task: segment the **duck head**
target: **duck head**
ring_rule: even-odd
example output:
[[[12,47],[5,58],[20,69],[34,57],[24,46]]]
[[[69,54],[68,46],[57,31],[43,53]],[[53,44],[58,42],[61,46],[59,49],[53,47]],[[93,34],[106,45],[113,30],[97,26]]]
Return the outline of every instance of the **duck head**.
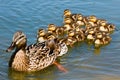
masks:
[[[6,52],[10,52],[11,51],[16,47],[17,50],[21,49],[26,47],[27,39],[25,34],[21,31],[16,31],[18,32],[14,33],[11,45],[10,45],[6,51]]]

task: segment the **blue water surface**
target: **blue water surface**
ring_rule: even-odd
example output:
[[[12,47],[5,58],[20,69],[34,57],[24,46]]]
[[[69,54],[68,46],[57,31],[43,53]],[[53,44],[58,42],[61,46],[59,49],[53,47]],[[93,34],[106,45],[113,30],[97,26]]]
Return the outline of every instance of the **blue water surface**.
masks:
[[[120,0],[0,0],[0,80],[120,80],[120,29],[120,4]],[[69,9],[74,13],[80,13],[86,16],[92,15],[96,15],[98,18],[105,19],[110,23],[112,23],[116,25],[116,29],[112,35],[111,34],[112,39],[111,43],[98,49],[94,49],[94,47],[85,43],[76,44],[73,48],[69,48],[69,49],[68,53],[60,58],[60,62],[64,67],[68,69],[68,73],[65,73],[60,71],[53,65],[44,70],[37,72],[33,73],[17,72],[12,70],[8,68],[8,64],[10,57],[12,53],[6,53],[5,51],[10,44],[12,39],[13,34],[18,30],[22,30],[27,36],[28,40],[28,44],[34,43],[36,40],[36,35],[38,28],[42,28],[46,29],[48,24],[53,23],[59,26],[63,24],[63,12],[65,9]]]

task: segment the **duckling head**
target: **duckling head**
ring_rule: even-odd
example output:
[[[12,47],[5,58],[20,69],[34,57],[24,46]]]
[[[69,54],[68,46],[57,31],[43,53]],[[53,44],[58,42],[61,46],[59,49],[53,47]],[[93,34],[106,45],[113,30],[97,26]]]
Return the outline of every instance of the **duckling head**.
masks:
[[[55,31],[56,27],[56,25],[54,24],[49,24],[48,27],[48,32],[52,32]]]
[[[71,28],[68,32],[68,36],[69,36],[71,37],[75,35],[75,31],[72,29]]]
[[[71,25],[69,24],[64,24],[64,26],[63,26],[66,32],[67,31],[71,29]]]
[[[50,33],[49,33],[45,36],[47,40],[51,40],[56,38],[54,34]]]
[[[65,17],[64,20],[64,22],[62,23],[66,24],[70,24],[74,21],[69,17]]]
[[[83,19],[83,15],[82,14],[78,14],[76,15],[77,19],[77,20],[81,21]]]
[[[94,24],[97,20],[97,19],[95,15],[92,15],[88,17],[88,19],[90,22],[94,22]]]
[[[72,14],[70,10],[69,9],[65,9],[64,12],[64,16],[67,17],[65,16],[70,16]]]
[[[10,46],[6,51],[6,52],[10,52],[11,51],[16,47],[16,51],[17,50],[27,47],[26,46],[27,39],[25,34],[21,31],[16,31],[18,32],[14,33],[11,45]]]
[[[40,36],[44,36],[45,34],[45,30],[43,29],[39,29],[38,32],[38,38]]]

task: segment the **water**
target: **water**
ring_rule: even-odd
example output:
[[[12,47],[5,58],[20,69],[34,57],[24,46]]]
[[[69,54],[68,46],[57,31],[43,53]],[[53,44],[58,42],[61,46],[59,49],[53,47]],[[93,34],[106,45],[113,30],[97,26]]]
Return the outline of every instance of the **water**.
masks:
[[[120,10],[119,12],[120,7],[119,2],[120,4],[120,0],[98,0],[94,1],[88,0],[59,0],[61,1],[53,0],[23,0],[0,0],[0,52],[0,80],[109,80],[120,80],[120,60],[119,62],[120,56],[120,52],[119,54],[120,48],[120,35],[119,37],[120,31],[120,22],[119,24],[120,18]],[[106,46],[102,47],[99,49],[94,49],[93,46],[89,46],[85,43],[77,44],[72,48],[69,48],[69,50],[67,54],[60,58],[60,62],[64,67],[68,69],[69,73],[64,73],[60,71],[53,65],[44,70],[37,72],[33,73],[29,73],[17,72],[13,71],[8,68],[8,62],[12,53],[7,53],[4,51],[9,45],[12,39],[13,33],[17,31],[18,30],[22,30],[27,36],[28,40],[28,44],[30,44],[36,41],[36,33],[39,28],[47,28],[47,24],[53,23],[57,25],[62,25],[63,18],[62,17],[63,12],[66,8],[71,10],[74,13],[81,13],[84,15],[95,15],[99,18],[102,18],[108,20],[108,22],[113,23],[116,25],[116,29],[114,33],[111,35],[112,39],[111,43]]]

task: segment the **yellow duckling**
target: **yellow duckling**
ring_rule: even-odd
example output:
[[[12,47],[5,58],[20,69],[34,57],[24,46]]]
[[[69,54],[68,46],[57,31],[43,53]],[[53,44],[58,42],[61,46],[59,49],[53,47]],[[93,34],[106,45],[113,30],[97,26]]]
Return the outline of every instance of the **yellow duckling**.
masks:
[[[64,20],[64,22],[62,23],[67,24],[71,24],[73,22],[72,18],[68,17],[65,17]]]
[[[116,25],[112,24],[109,23],[105,25],[108,29],[108,30],[110,33],[114,31],[115,30],[115,26]]]
[[[69,30],[67,35],[70,37],[74,36],[75,34],[75,30],[71,29]]]
[[[48,33],[52,33],[55,32],[56,28],[56,25],[54,24],[49,24],[48,27]]]
[[[97,23],[96,21],[97,25],[101,26],[105,26],[107,23],[107,21],[103,19],[97,19]]]
[[[55,32],[57,36],[62,35],[63,35],[65,31],[64,32],[64,27],[56,27],[56,28]]]
[[[34,44],[27,46],[27,39],[25,34],[21,31],[18,31],[14,34],[12,42],[10,46],[6,51],[9,52],[15,48],[16,46],[16,49],[12,56],[11,57],[9,63],[9,67],[10,67],[15,70],[18,71],[26,71],[30,72],[34,71],[38,71],[47,67],[53,64],[58,65],[56,62],[56,58],[57,58],[61,50],[60,46],[57,44],[56,43],[54,40],[50,40],[49,42],[49,40],[41,43],[38,42]]]
[[[64,24],[63,27],[65,32],[70,30],[71,28],[72,30],[72,26],[69,24]]]
[[[65,41],[66,45],[71,46],[69,47],[73,47],[73,46],[77,41],[77,40],[73,35],[72,37],[68,36],[69,37],[66,37]]]
[[[94,42],[95,47],[98,48],[105,43],[102,41],[104,40],[96,38]]]
[[[102,38],[104,45],[109,44],[107,43],[111,43],[109,42],[113,39],[109,36],[107,34],[106,36]]]
[[[95,39],[95,33],[94,29],[91,29],[89,30],[85,33],[88,43],[89,41],[90,43],[94,41]]]
[[[37,42],[42,42],[46,41],[45,35],[46,33],[47,32],[43,29],[39,29],[37,33]]]
[[[88,23],[89,23],[93,26],[97,26],[96,21],[97,21],[97,17],[93,15],[92,15],[88,17]]]
[[[72,14],[70,10],[69,9],[65,9],[64,12],[64,16],[66,17],[71,15]]]
[[[46,33],[45,38],[48,40],[52,40],[58,37],[52,33]]]

